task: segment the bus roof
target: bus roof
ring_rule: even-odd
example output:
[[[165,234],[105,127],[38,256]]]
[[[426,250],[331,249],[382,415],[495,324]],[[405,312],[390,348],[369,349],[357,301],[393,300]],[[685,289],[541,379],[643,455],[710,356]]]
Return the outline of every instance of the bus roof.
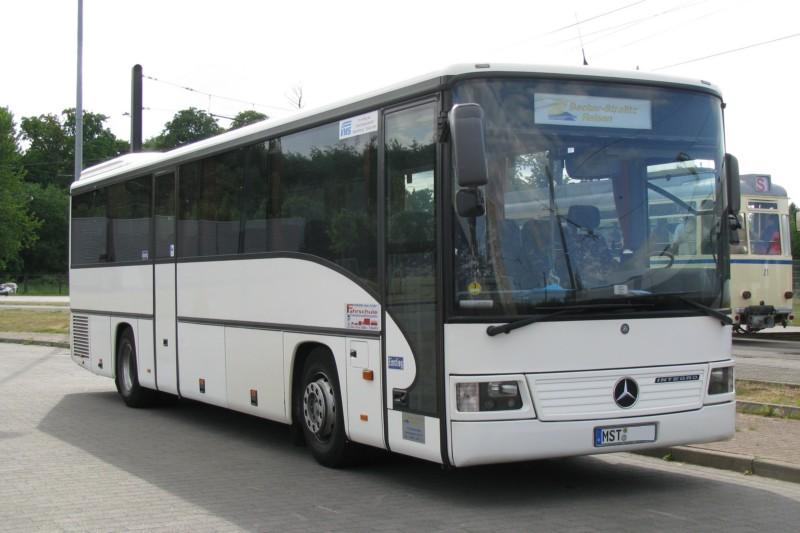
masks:
[[[690,79],[643,72],[600,69],[581,66],[532,65],[479,63],[475,64],[458,64],[339,102],[316,108],[301,111],[286,117],[265,120],[166,152],[146,152],[126,154],[84,170],[78,180],[71,185],[72,191],[96,188],[109,182],[147,174],[237,146],[243,146],[260,140],[343,118],[447,87],[457,80],[478,77],[526,75],[539,75],[563,78],[627,82],[694,89],[721,96],[717,87],[704,80]]]

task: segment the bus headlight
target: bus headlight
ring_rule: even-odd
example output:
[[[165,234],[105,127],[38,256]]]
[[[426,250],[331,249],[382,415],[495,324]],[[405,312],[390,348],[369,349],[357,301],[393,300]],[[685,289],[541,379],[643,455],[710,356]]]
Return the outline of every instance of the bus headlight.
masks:
[[[517,410],[522,408],[522,401],[519,384],[515,381],[494,381],[490,382],[464,382],[456,384],[456,396],[457,410],[461,412],[475,412]]]
[[[708,395],[731,393],[734,389],[734,367],[730,366],[711,369],[708,390]]]

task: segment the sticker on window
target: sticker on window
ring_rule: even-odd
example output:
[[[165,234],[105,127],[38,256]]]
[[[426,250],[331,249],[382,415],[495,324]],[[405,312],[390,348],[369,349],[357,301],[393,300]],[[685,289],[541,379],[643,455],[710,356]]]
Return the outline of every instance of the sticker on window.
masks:
[[[378,130],[378,111],[369,113],[339,121],[339,140],[341,140],[367,133],[373,132]]]
[[[378,304],[346,304],[346,328],[351,329],[377,331],[381,330],[380,319],[380,308]]]
[[[616,98],[575,95],[535,93],[534,98],[534,120],[536,124],[589,127],[597,127],[631,129],[652,129],[651,110],[651,104],[650,100]]]

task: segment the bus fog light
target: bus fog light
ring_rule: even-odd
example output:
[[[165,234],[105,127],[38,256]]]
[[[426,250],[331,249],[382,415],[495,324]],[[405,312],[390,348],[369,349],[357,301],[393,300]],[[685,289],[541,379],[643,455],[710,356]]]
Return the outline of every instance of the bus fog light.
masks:
[[[743,290],[742,297],[744,299],[750,299],[751,297],[751,292],[746,290],[744,292]]]
[[[479,383],[458,383],[456,386],[457,406],[457,410],[461,412],[475,412],[479,411]]]
[[[708,389],[708,394],[713,395],[733,392],[734,388],[734,368],[732,366],[728,367],[715,368],[711,371]]]

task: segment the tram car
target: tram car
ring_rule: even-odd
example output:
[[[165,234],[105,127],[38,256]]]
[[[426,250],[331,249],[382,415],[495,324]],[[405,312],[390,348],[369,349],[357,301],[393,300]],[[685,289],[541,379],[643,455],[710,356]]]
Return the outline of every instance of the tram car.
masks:
[[[740,221],[741,227],[738,231],[738,244],[731,244],[731,309],[736,329],[743,333],[754,333],[778,325],[787,326],[793,319],[793,299],[792,260],[789,215],[789,204],[786,189],[773,183],[770,174],[747,174],[741,176],[741,206]]]

